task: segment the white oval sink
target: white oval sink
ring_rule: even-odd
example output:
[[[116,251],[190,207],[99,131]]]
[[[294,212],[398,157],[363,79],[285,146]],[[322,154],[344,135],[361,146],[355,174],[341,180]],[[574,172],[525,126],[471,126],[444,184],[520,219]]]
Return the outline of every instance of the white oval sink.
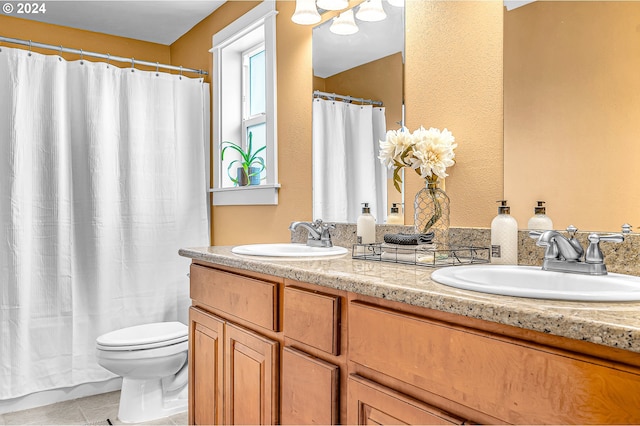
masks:
[[[605,301],[609,302],[632,301],[640,301],[640,277],[611,273],[607,275],[598,276],[544,271],[539,267],[498,265],[470,265],[466,266],[457,266],[439,269],[432,273],[431,278],[438,283],[462,289],[494,294],[520,297],[559,300],[582,301]]]
[[[343,247],[335,246],[327,248],[323,247],[312,247],[305,244],[291,243],[277,243],[273,244],[256,244],[237,246],[232,248],[232,253],[244,255],[276,257],[317,257],[342,255],[347,253],[349,250]]]

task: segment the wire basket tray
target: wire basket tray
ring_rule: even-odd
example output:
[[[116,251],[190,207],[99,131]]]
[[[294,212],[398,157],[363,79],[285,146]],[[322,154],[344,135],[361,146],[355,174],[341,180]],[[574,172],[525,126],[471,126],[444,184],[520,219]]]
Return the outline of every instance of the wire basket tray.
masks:
[[[352,258],[361,260],[376,261],[420,266],[429,267],[441,267],[472,264],[490,263],[490,250],[488,247],[460,246],[452,246],[446,249],[437,249],[430,245],[406,246],[401,246],[384,243],[374,243],[370,244],[354,244],[352,248]]]

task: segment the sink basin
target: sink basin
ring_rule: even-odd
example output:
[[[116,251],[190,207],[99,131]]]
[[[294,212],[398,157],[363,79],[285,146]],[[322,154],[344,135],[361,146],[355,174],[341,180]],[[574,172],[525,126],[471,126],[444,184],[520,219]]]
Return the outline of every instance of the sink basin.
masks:
[[[349,250],[343,247],[335,246],[327,248],[323,247],[312,247],[305,244],[291,243],[278,243],[274,244],[256,244],[237,246],[232,248],[232,253],[244,255],[276,257],[318,257],[342,255],[347,253]]]
[[[540,267],[497,265],[469,265],[444,268],[432,272],[431,278],[438,283],[462,289],[501,295],[555,300],[620,302],[625,301],[640,301],[640,277],[611,273],[607,275],[599,276],[543,271]]]

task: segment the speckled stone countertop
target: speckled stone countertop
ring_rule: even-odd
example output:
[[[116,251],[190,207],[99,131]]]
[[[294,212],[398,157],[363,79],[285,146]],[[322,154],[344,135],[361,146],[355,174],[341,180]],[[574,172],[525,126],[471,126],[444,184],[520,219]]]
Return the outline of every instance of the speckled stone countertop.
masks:
[[[311,283],[337,289],[484,320],[623,349],[640,353],[640,303],[588,303],[530,299],[486,294],[458,289],[438,284],[430,279],[432,268],[352,259],[350,254],[328,258],[307,260],[244,256],[233,254],[230,247],[181,248],[180,255],[202,261]]]

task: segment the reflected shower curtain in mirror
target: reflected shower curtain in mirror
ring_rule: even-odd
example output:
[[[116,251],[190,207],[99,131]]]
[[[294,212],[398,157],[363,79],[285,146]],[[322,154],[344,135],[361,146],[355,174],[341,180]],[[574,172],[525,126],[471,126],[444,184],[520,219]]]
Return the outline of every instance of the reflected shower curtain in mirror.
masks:
[[[361,212],[361,203],[368,202],[377,223],[383,223],[386,216],[387,195],[386,190],[387,172],[378,159],[379,140],[385,138],[386,132],[385,110],[381,107],[374,107],[370,105],[358,105],[315,98],[313,102],[313,218],[326,221],[355,223]]]
[[[107,331],[143,323],[187,319],[189,260],[178,256],[180,246],[208,246],[208,233],[205,150],[209,135],[209,88],[200,80],[128,69],[84,61],[68,62],[54,56],[1,47],[0,58],[0,399],[13,398],[37,391],[99,381],[115,377],[97,364],[95,356],[95,338]]]

